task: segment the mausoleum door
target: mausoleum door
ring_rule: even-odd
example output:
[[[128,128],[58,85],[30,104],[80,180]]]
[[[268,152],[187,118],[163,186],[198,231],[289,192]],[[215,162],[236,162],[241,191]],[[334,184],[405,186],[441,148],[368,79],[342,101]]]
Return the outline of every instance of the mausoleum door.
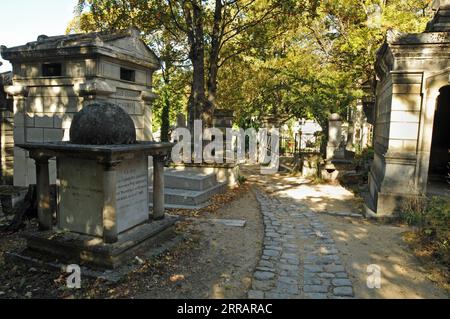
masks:
[[[431,148],[429,170],[429,182],[434,181],[444,181],[448,173],[448,167],[450,160],[450,86],[446,86],[440,89],[435,112],[433,126],[433,130]]]

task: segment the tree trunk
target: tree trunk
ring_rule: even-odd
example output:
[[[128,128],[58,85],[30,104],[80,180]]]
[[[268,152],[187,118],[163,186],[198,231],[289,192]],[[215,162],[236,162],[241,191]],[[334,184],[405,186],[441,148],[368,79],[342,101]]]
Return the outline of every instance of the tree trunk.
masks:
[[[189,29],[188,32],[188,37],[190,48],[190,52],[189,56],[193,67],[193,78],[188,106],[188,124],[191,131],[193,129],[194,120],[199,119],[204,107],[206,98],[205,89],[205,79],[204,56],[204,42],[203,19],[203,13],[201,5],[195,1],[192,1],[192,13],[189,8],[185,8],[185,19]]]
[[[169,142],[170,138],[169,136],[170,120],[170,107],[169,92],[167,92],[167,84],[166,82],[166,87],[163,92],[163,106],[161,116],[161,142]]]
[[[216,106],[217,85],[218,65],[219,54],[222,34],[221,31],[222,17],[222,13],[223,5],[221,0],[216,0],[215,3],[214,19],[212,36],[211,43],[211,49],[209,59],[209,68],[207,85],[208,93],[208,100],[203,111],[202,116],[203,120],[208,127],[212,126],[212,118],[214,110]]]

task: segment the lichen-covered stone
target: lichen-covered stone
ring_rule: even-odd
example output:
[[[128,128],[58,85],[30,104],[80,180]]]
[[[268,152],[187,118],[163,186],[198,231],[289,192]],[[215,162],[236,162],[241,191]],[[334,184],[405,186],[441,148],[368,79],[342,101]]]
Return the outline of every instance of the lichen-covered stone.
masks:
[[[133,120],[122,108],[115,104],[104,102],[97,102],[85,107],[74,116],[70,129],[70,141],[75,144],[96,145],[105,145],[132,144],[136,143],[136,132]]]

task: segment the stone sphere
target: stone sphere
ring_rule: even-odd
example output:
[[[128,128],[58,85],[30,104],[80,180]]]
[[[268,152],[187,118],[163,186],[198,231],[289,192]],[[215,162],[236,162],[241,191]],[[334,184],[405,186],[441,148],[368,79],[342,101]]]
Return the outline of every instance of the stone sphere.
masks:
[[[136,143],[136,133],[134,123],[131,117],[119,106],[111,103],[103,102],[96,102],[85,107],[75,115],[72,121],[70,129],[70,142],[74,144],[93,145],[105,145],[132,144]]]

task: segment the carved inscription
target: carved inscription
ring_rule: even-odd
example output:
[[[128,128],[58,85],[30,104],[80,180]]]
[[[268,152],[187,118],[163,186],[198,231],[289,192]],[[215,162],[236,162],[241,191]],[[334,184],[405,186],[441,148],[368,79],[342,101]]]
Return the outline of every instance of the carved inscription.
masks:
[[[119,231],[126,230],[139,224],[148,219],[148,180],[147,163],[146,158],[129,161],[124,161],[117,169],[116,203],[118,227]]]
[[[147,201],[147,176],[146,171],[139,170],[135,168],[128,168],[121,170],[120,175],[118,179],[116,199],[117,199],[118,210],[130,208],[140,203]]]

